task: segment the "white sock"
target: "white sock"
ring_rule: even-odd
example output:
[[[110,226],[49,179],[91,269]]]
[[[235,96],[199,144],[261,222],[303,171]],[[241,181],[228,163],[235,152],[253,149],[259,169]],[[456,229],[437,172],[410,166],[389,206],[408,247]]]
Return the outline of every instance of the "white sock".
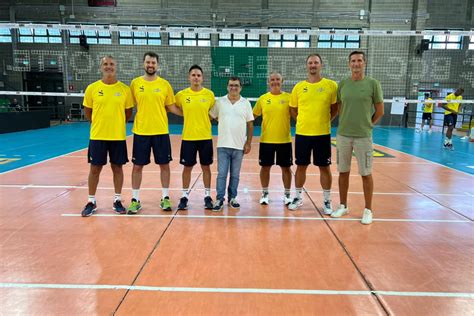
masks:
[[[211,190],[210,188],[205,188],[205,197],[210,196]]]
[[[187,188],[182,188],[182,197],[190,198],[189,197],[189,189]]]
[[[290,196],[290,189],[285,189],[284,194],[286,196]]]
[[[92,203],[96,204],[96,200],[95,195],[88,195],[88,202],[92,202]]]
[[[136,201],[140,201],[139,196],[139,189],[132,189],[132,198],[136,200]]]
[[[296,190],[296,196],[297,198],[301,198],[302,192],[302,188],[295,188]]]
[[[266,188],[262,188],[262,193],[264,194],[268,194],[269,193],[268,188],[269,187],[264,187]]]
[[[330,194],[331,194],[331,190],[327,190],[323,189],[323,193],[324,201],[331,201]]]
[[[169,188],[162,188],[162,198],[169,197]]]
[[[114,202],[119,201],[121,201],[121,194],[119,193],[115,193],[114,198]]]

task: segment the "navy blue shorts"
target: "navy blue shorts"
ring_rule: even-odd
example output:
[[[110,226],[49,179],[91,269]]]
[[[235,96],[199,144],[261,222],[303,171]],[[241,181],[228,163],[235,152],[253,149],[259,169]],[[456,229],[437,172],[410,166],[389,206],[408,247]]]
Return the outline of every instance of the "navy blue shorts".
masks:
[[[453,113],[452,113],[444,116],[444,125],[450,127],[448,126],[452,126],[455,127],[457,122],[457,115]]]
[[[199,154],[199,160],[201,165],[211,165],[213,162],[213,146],[212,139],[207,140],[203,140],[189,141],[183,140],[181,144],[180,159],[180,164],[187,166],[193,166],[197,163],[196,158],[198,152]]]
[[[90,139],[88,150],[88,162],[94,165],[107,165],[107,154],[109,154],[110,163],[118,165],[125,165],[128,161],[127,145],[125,140],[121,141],[92,140]]]
[[[282,167],[289,167],[293,164],[292,149],[292,143],[290,142],[288,143],[260,143],[259,152],[259,162],[260,166],[271,166],[275,164],[275,155],[276,157],[276,164]]]
[[[295,163],[298,165],[309,165],[311,161],[311,154],[313,154],[313,163],[314,165],[323,167],[331,165],[331,135],[306,136],[297,134],[295,137]]]
[[[426,120],[431,121],[432,119],[432,113],[423,113],[422,115],[422,119],[423,121]]]
[[[150,161],[151,150],[153,149],[153,153],[155,160],[155,164],[167,164],[172,161],[171,146],[169,134],[153,135],[140,135],[134,134],[133,149],[133,153],[132,162],[136,165],[148,165]]]

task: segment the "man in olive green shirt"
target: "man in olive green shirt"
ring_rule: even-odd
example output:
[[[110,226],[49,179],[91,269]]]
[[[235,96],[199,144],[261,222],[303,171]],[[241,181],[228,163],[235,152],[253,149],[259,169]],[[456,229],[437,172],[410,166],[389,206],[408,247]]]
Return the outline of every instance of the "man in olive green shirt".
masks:
[[[373,192],[372,165],[373,156],[372,131],[373,127],[384,114],[383,94],[379,81],[365,75],[366,62],[364,53],[360,51],[354,51],[349,56],[349,67],[352,73],[351,77],[343,80],[339,84],[337,98],[339,110],[339,124],[337,134],[337,147],[339,179],[340,205],[338,209],[332,213],[330,217],[339,217],[348,213],[347,200],[352,153],[354,151],[358,163],[359,173],[362,177],[365,205],[361,224],[372,224],[372,200]]]

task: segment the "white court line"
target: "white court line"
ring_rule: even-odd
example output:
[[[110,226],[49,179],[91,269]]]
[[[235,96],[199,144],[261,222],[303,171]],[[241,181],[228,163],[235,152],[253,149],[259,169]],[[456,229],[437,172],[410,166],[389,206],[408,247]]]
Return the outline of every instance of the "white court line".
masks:
[[[174,217],[178,218],[217,219],[257,219],[276,220],[280,220],[321,221],[360,221],[360,218],[341,218],[323,217],[325,218],[317,217],[296,217],[274,216],[242,216],[220,215],[216,214],[215,216],[203,215],[171,215],[152,214],[148,215],[144,214],[127,215],[111,214],[94,214],[93,217],[121,217],[154,218],[170,218]],[[374,218],[373,221],[386,222],[415,222],[438,223],[473,223],[472,221],[466,220],[447,220],[425,219],[392,219]],[[82,217],[81,215],[76,213],[70,214],[65,213],[60,215],[64,217]]]
[[[0,184],[0,188],[23,188],[21,189],[30,188],[57,189],[89,189],[86,185],[82,186],[78,186],[72,185],[68,186],[66,185],[45,185],[23,184]],[[466,192],[462,194],[438,193],[426,193],[426,194],[415,192],[374,192],[373,195],[385,195],[408,196],[423,196],[427,195],[432,196],[441,196],[460,197],[473,196]],[[252,189],[244,188],[237,191],[243,193],[254,192],[261,192],[261,189]],[[162,188],[141,188],[140,191],[157,191],[162,190]],[[305,190],[305,192],[310,193],[322,193],[322,190]],[[98,187],[98,189],[103,190],[114,190],[114,187]],[[363,192],[359,192],[349,191],[348,194],[361,195],[365,194]],[[182,191],[182,188],[169,188],[170,191]],[[280,193],[284,190],[275,190],[269,189],[269,193],[273,192]],[[204,188],[193,188],[192,191],[204,191]],[[132,190],[132,187],[123,187],[123,190]],[[338,194],[339,192],[335,190],[331,192],[334,194]]]
[[[474,298],[474,293],[452,292],[410,292],[388,291],[374,291],[362,290],[358,291],[336,290],[325,290],[285,289],[246,288],[211,288],[189,287],[169,287],[147,286],[125,285],[112,285],[90,284],[51,284],[29,283],[0,283],[0,288],[39,289],[77,289],[100,290],[119,290],[142,291],[173,292],[215,293],[237,293],[260,294],[285,294],[308,295],[371,295],[376,294],[380,295],[393,296],[433,297],[471,298]]]

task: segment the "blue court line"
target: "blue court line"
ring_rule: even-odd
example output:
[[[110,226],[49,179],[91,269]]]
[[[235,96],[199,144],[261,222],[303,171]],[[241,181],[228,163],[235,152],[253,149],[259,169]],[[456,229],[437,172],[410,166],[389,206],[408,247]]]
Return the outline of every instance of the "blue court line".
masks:
[[[74,122],[48,128],[12,133],[0,134],[0,173],[9,171],[86,148],[88,145],[90,124],[86,122]],[[454,151],[449,151],[442,148],[443,135],[439,132],[427,133],[417,133],[412,129],[393,127],[375,127],[374,132],[374,143],[384,146],[440,164],[470,174],[474,174],[474,168],[468,168],[474,165],[474,143],[460,140],[457,136],[453,136]],[[182,135],[182,125],[170,125],[170,134]],[[255,126],[254,135],[260,135],[260,126]],[[127,125],[127,135],[131,135],[132,124]],[[212,125],[213,134],[217,136],[217,126]],[[2,164],[7,158],[20,159]],[[332,128],[332,136],[335,137],[336,129]],[[294,127],[291,134],[294,135]]]

